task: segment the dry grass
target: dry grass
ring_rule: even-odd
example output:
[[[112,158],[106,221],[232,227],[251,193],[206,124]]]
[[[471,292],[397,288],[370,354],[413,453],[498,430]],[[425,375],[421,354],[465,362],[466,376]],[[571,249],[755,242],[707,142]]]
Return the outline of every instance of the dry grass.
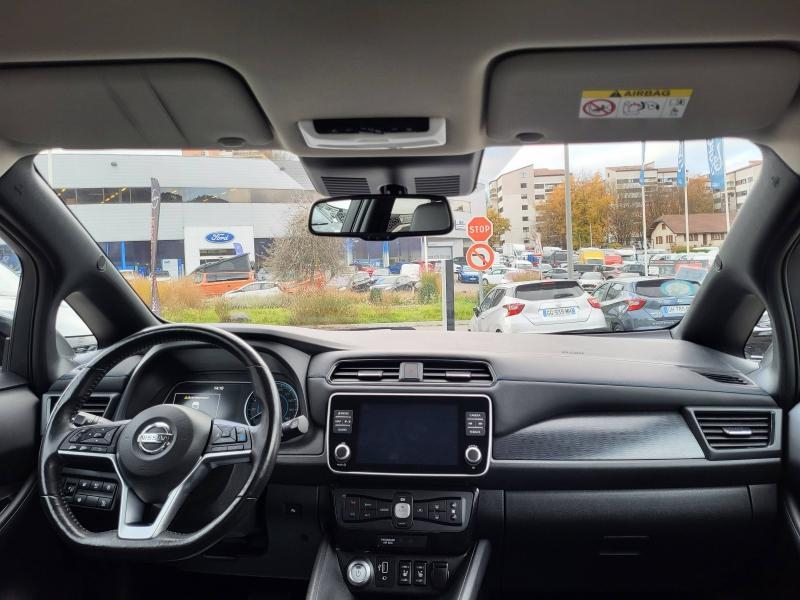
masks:
[[[159,293],[159,298],[162,306],[166,310],[198,309],[202,306],[204,297],[200,288],[189,276],[177,279],[173,279],[157,282]],[[128,281],[134,290],[149,307],[151,299],[151,283],[150,278],[138,277]]]
[[[513,273],[509,275],[509,279],[514,282],[535,281],[540,281],[540,275],[538,271],[524,271],[522,272]]]

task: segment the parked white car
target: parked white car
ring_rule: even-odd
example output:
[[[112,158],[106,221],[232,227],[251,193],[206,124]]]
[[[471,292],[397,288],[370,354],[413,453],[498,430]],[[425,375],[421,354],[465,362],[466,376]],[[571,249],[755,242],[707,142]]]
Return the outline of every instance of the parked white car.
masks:
[[[484,272],[483,277],[484,282],[490,285],[497,285],[503,283],[507,283],[511,281],[511,276],[515,273],[521,273],[521,270],[505,266],[499,265],[489,270]]]
[[[546,333],[575,331],[596,332],[608,331],[606,319],[598,301],[587,294],[574,280],[546,280],[542,281],[500,284],[489,292],[479,307],[475,307],[470,326],[471,331],[515,333]]]
[[[581,288],[590,293],[595,291],[598,287],[604,283],[604,278],[602,272],[590,271],[582,273],[581,274],[578,282]]]
[[[281,293],[275,282],[256,281],[247,284],[240,288],[226,292],[224,296],[233,306],[250,306],[257,305],[264,300],[278,295]]]

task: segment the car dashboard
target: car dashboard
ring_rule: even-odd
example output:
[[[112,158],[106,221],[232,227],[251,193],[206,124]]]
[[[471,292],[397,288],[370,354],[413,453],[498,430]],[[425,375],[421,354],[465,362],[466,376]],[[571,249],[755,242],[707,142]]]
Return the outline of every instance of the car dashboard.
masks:
[[[753,549],[776,513],[781,454],[780,413],[772,398],[748,376],[755,364],[684,342],[663,338],[468,334],[403,331],[329,332],[303,329],[226,325],[260,352],[276,379],[285,421],[305,416],[309,431],[284,440],[271,482],[257,509],[234,535],[181,566],[196,571],[309,579],[328,590],[331,598],[368,594],[435,596],[464,585],[482,564],[489,585],[507,591],[580,589],[600,580],[627,586],[656,575],[667,564],[681,567],[679,580],[711,580],[714,574],[704,556],[726,557],[743,542]],[[186,344],[152,349],[148,362],[133,356],[107,374],[83,409],[111,419],[127,419],[155,403],[173,402],[245,425],[263,417],[255,409],[245,371],[224,351]],[[78,469],[65,472],[65,493],[90,497],[92,482],[114,483],[103,475]],[[88,527],[102,528],[116,507],[113,493],[100,509],[77,504],[75,514]],[[202,501],[226,494],[226,473],[221,473],[208,494],[184,510],[214,511]],[[67,373],[46,393],[44,407],[51,406],[71,377]],[[326,552],[339,569],[322,575],[315,566]],[[731,569],[734,558],[714,562],[721,572]],[[528,566],[533,561],[540,566],[534,580]],[[570,577],[578,567],[586,578]]]

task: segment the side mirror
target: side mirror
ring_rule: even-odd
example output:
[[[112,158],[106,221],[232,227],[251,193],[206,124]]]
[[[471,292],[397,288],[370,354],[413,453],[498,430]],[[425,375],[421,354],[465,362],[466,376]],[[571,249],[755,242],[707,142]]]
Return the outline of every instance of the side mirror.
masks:
[[[474,316],[477,317],[480,315],[481,311],[479,307],[478,306],[474,306],[473,309]]]
[[[324,236],[357,237],[365,240],[384,241],[402,237],[448,234],[453,228],[452,214],[447,199],[443,196],[377,194],[330,198],[317,201],[312,206],[309,218],[309,229],[313,234]]]

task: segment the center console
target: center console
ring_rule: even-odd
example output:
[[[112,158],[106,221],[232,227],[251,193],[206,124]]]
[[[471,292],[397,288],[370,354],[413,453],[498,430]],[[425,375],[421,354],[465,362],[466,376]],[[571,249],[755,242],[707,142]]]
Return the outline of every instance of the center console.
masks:
[[[327,458],[329,470],[339,475],[340,484],[331,488],[334,525],[331,529],[331,544],[324,549],[328,559],[317,558],[327,565],[328,574],[317,588],[324,598],[370,595],[471,598],[477,593],[488,556],[488,543],[475,539],[475,519],[480,493],[469,480],[487,473],[491,449],[492,414],[490,397],[481,394],[337,393],[330,397],[327,418]],[[364,487],[366,482],[373,486],[392,476],[391,487]],[[342,586],[341,595],[334,594],[332,579]],[[397,488],[403,480],[416,482],[414,487]],[[430,485],[418,485],[430,477]]]

